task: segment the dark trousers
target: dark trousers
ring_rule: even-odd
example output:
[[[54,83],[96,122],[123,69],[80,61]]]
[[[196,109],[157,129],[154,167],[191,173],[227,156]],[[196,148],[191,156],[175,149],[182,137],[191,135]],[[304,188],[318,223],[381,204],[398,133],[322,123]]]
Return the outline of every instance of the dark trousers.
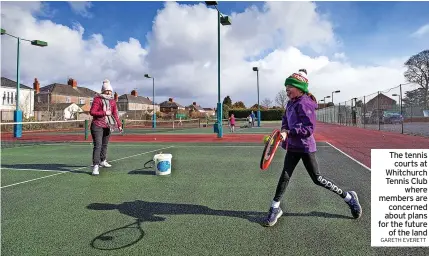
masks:
[[[273,201],[279,202],[282,198],[292,175],[294,170],[301,159],[302,159],[304,165],[313,182],[317,185],[326,188],[344,198],[345,198],[348,192],[344,191],[327,178],[321,175],[319,171],[318,164],[315,153],[303,153],[293,152],[287,151],[284,161],[284,165],[282,173],[278,183],[275,195]]]
[[[111,132],[109,128],[103,128],[93,124],[91,124],[91,133],[93,141],[93,158],[92,156],[93,165],[98,165],[105,160],[106,160],[107,156],[107,148]]]

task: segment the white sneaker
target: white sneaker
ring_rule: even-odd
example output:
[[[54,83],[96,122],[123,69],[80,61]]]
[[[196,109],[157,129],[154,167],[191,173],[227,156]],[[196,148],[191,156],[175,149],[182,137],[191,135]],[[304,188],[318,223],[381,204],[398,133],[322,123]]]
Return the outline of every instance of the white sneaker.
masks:
[[[99,166],[103,167],[107,167],[108,168],[112,166],[105,160],[99,164],[101,165]]]
[[[92,175],[99,175],[99,167],[100,166],[96,165],[94,167],[93,165],[93,170]]]

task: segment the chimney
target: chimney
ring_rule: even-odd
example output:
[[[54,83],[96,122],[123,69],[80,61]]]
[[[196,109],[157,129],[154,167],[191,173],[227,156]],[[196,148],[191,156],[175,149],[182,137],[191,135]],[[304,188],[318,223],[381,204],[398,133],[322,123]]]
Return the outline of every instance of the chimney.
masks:
[[[68,80],[68,85],[72,86],[73,88],[77,88],[77,81],[71,78]]]
[[[169,98],[169,102],[173,102],[173,98]]]
[[[118,100],[118,95],[116,91],[114,94],[114,98],[117,103]]]
[[[131,96],[132,95],[136,97],[138,96],[138,94],[136,90],[132,90],[131,92]]]
[[[35,78],[33,85],[33,89],[34,89],[36,94],[38,94],[40,91],[40,84],[37,78]]]

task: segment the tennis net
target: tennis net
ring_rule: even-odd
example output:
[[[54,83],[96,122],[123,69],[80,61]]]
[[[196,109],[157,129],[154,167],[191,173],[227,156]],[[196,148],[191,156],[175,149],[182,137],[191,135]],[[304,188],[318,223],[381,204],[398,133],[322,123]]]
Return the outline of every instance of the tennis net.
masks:
[[[0,124],[1,130],[1,148],[32,144],[36,144],[60,142],[65,142],[82,141],[87,133],[89,128],[87,120],[73,120],[69,121],[49,121],[27,122],[8,122]],[[14,130],[21,128],[22,132],[20,137],[15,136]]]
[[[153,128],[153,120],[123,120],[123,125],[124,133],[128,134],[132,134],[134,133],[139,134],[146,133],[163,132],[192,129],[199,128],[201,127],[201,123],[200,119],[190,119],[188,120],[178,120],[156,121],[156,126],[157,127]]]

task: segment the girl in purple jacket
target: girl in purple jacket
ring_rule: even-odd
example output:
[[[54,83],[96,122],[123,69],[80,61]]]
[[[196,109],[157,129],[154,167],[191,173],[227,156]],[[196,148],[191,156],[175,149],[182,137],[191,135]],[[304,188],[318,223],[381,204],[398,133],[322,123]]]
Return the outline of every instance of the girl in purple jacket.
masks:
[[[316,122],[316,115],[315,110],[317,107],[317,102],[314,96],[309,93],[308,88],[308,84],[307,73],[305,69],[301,69],[286,79],[285,84],[288,98],[290,99],[287,104],[285,113],[282,122],[281,133],[283,138],[282,147],[287,150],[284,162],[283,170],[277,186],[276,192],[271,205],[268,215],[264,221],[264,226],[273,226],[277,220],[283,213],[280,207],[280,202],[294,170],[301,158],[304,165],[311,178],[315,184],[330,190],[343,198],[350,208],[354,218],[360,218],[362,211],[356,192],[352,191],[347,192],[343,190],[319,172],[316,156],[316,143],[313,135]]]

